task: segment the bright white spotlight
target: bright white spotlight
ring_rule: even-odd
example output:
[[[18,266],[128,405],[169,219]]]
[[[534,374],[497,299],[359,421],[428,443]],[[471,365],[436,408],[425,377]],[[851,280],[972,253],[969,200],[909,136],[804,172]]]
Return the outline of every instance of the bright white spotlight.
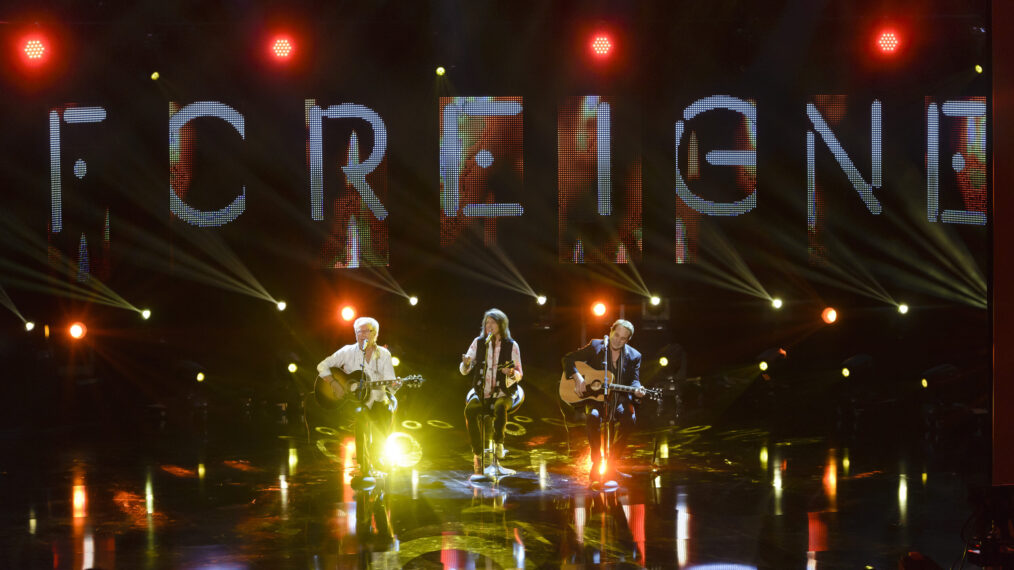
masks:
[[[547,301],[547,297],[544,295],[538,295],[536,298],[536,303],[541,306],[541,305],[545,305]]]
[[[287,303],[284,301],[278,301],[276,304],[277,309],[280,311],[284,311],[287,307]]]
[[[35,323],[32,321],[26,321],[24,324],[26,332],[27,331],[32,331],[35,327]]]
[[[769,365],[766,361],[763,361],[759,362],[758,366],[761,371],[767,371],[769,367]]]
[[[398,357],[394,356],[393,355],[391,360],[392,362],[392,366],[393,366],[397,367],[400,363],[400,359]]]
[[[783,301],[779,298],[774,298],[771,300],[771,304],[774,309],[778,309],[782,308],[783,304]]]
[[[444,76],[446,72],[446,69],[442,66],[438,66],[435,70],[436,75],[440,76]]]
[[[661,301],[660,297],[656,295],[652,295],[649,300],[650,304],[653,306],[657,306],[659,305]]]
[[[408,301],[411,306],[415,306],[417,305],[419,301],[418,297],[413,295],[409,297]]]
[[[289,363],[287,367],[288,371],[291,373],[295,373],[298,369],[298,367],[296,363]]]
[[[898,305],[897,309],[900,314],[907,314],[909,310],[909,306],[904,303],[902,303]]]
[[[659,365],[663,367],[664,367],[668,366],[669,362],[668,358],[664,356],[663,356],[659,358]]]
[[[146,320],[150,319],[151,315],[152,314],[150,309],[145,309],[140,312],[142,319]]]

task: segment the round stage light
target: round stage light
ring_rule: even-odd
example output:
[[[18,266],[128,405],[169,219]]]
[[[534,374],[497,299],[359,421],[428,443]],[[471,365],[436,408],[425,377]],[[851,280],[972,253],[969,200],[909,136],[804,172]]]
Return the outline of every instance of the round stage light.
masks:
[[[661,299],[660,297],[656,295],[652,295],[649,300],[650,304],[653,306],[657,306],[661,303]]]
[[[439,76],[444,76],[446,72],[446,69],[442,66],[438,66],[435,70],[436,75]]]
[[[344,306],[340,311],[341,318],[345,321],[351,321],[355,318],[356,314],[355,309],[351,306]]]
[[[41,62],[46,56],[48,51],[44,39],[37,37],[33,37],[31,38],[27,38],[23,43],[23,52],[26,59],[31,62]]]
[[[664,367],[668,366],[669,362],[668,358],[664,356],[659,358],[659,365],[663,367]]]
[[[298,367],[296,363],[289,363],[287,367],[287,370],[291,373],[295,373],[298,369]]]
[[[396,356],[392,356],[392,366],[396,367],[400,365],[400,359],[397,357]]]
[[[928,388],[928,381],[926,378],[922,378],[921,381],[921,386],[924,388]]]
[[[783,304],[783,303],[782,299],[778,298],[774,298],[771,300],[771,304],[774,309],[778,309],[782,308]]]
[[[541,305],[545,305],[547,301],[547,297],[544,295],[538,295],[536,298],[536,303],[541,306]]]
[[[605,304],[601,302],[596,302],[592,307],[592,313],[596,316],[602,317],[601,316],[605,315],[607,308]]]
[[[837,319],[837,312],[834,308],[828,307],[822,311],[821,317],[824,322],[828,324],[833,324]]]
[[[877,34],[876,45],[880,52],[884,54],[889,54],[894,53],[900,48],[900,36],[894,29],[884,29]]]
[[[841,374],[844,378],[848,378],[850,375],[850,369],[846,367],[842,367]]]
[[[605,34],[596,34],[590,45],[593,54],[601,58],[607,56],[612,51],[613,44],[609,36]]]
[[[81,322],[75,322],[70,325],[68,329],[68,333],[72,338],[77,340],[83,338],[87,333],[87,327]]]
[[[151,319],[150,318],[152,314],[152,313],[150,309],[143,309],[140,313],[141,318],[145,320]]]
[[[271,44],[271,52],[277,60],[286,60],[293,54],[294,48],[294,42],[288,37],[281,36],[274,39]]]
[[[202,372],[198,372],[196,375],[196,381],[199,382],[203,382],[205,379],[205,374]]]
[[[984,69],[982,65],[976,64],[974,67],[975,72],[978,74],[979,74],[983,73]]]
[[[276,306],[278,311],[285,311],[287,307],[287,303],[284,301],[277,301]]]
[[[907,314],[909,310],[909,306],[904,303],[902,303],[897,306],[898,313],[903,314]]]
[[[25,321],[24,326],[26,331],[32,331],[35,327],[35,323],[32,321]]]
[[[151,80],[156,81],[160,78],[160,73],[157,71],[153,71],[150,76]]]
[[[408,301],[411,306],[415,306],[418,304],[419,300],[417,296],[410,296],[408,300]]]

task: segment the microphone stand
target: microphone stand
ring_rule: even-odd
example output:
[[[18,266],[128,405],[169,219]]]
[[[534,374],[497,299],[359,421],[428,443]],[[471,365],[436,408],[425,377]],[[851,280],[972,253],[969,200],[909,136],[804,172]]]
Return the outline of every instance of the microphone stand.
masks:
[[[612,452],[613,435],[612,430],[613,423],[615,416],[617,393],[615,390],[610,393],[609,387],[612,382],[609,367],[611,348],[609,344],[609,337],[607,334],[604,339],[605,347],[604,370],[605,368],[604,381],[604,404],[608,407],[605,417],[605,434],[603,447],[605,454],[607,470],[614,470]],[[622,375],[622,361],[623,355],[622,350],[617,361],[617,376]]]
[[[480,463],[482,474],[480,477],[472,476],[476,479],[481,480],[487,480],[486,469],[486,454],[485,449],[488,442],[488,435],[486,431],[485,420],[486,413],[485,382],[485,377],[488,370],[487,357],[488,359],[492,335],[488,335],[486,340],[484,352],[480,368],[473,383],[473,387],[480,405],[480,412],[477,417],[482,445],[482,451],[480,457]]]

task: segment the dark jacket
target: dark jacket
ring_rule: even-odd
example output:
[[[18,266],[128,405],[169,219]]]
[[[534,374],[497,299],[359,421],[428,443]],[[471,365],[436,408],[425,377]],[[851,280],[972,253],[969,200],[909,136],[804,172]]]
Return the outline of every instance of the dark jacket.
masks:
[[[606,354],[608,347],[604,339],[594,339],[585,346],[565,355],[562,360],[562,364],[564,371],[568,377],[576,373],[575,362],[581,361],[598,370],[604,370]],[[629,345],[625,345],[620,357],[619,368],[620,372],[618,378],[614,379],[615,382],[637,388],[641,387],[639,376],[641,361],[641,353]]]

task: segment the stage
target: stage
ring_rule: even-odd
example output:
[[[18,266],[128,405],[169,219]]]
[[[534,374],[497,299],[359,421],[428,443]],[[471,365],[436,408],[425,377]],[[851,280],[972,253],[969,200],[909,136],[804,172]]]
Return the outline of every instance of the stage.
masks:
[[[7,432],[3,441],[2,566],[13,568],[718,568],[895,568],[901,555],[916,550],[945,567],[960,558],[974,527],[968,489],[988,483],[989,444],[975,411],[955,412],[941,430],[911,422],[897,402],[871,403],[860,411],[861,421],[825,430],[804,428],[748,412],[714,426],[692,421],[717,417],[707,410],[690,408],[672,427],[645,417],[615,489],[588,487],[589,458],[583,427],[545,395],[530,398],[509,424],[504,465],[518,473],[493,482],[471,483],[471,456],[461,417],[399,414],[398,429],[421,444],[412,467],[394,467],[369,490],[352,488],[352,434],[342,427],[313,426],[256,413],[223,423],[154,414],[131,430],[109,416],[69,426],[41,421],[29,431]]]

